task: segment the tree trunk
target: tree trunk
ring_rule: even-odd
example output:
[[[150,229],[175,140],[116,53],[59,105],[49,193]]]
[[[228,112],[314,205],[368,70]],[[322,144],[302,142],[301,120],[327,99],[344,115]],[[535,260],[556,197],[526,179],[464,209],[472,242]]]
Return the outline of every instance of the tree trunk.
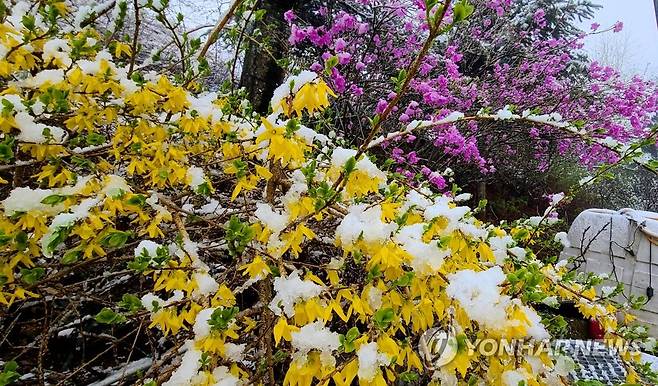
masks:
[[[261,114],[267,114],[269,106],[269,102],[275,89],[284,79],[285,70],[276,62],[284,57],[288,49],[289,28],[283,18],[284,13],[298,4],[299,0],[264,0],[261,7],[266,11],[265,16],[255,25],[261,32],[267,43],[267,48],[260,42],[250,41],[245,57],[240,80],[240,86],[245,88],[255,111]]]

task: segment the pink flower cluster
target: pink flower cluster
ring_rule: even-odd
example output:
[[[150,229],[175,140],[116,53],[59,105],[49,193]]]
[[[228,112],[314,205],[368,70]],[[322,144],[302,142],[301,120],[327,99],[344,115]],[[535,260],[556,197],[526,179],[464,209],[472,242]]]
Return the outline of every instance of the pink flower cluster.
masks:
[[[424,58],[417,73],[384,126],[387,131],[400,130],[414,120],[437,120],[457,110],[471,116],[483,111],[495,112],[509,105],[518,113],[527,110],[537,114],[557,114],[565,121],[576,122],[587,135],[629,143],[644,137],[658,110],[658,86],[637,76],[627,81],[617,71],[594,62],[584,62],[576,55],[587,35],[583,33],[577,37],[543,38],[541,32],[547,26],[546,11],[538,8],[527,16],[533,28],[517,26],[514,14],[506,13],[513,4],[512,0],[471,0],[476,8],[470,23],[455,27],[437,40],[432,49]],[[310,68],[319,73],[328,68],[331,85],[340,95],[338,103],[351,116],[355,110],[375,115],[382,113],[396,96],[395,78],[413,62],[428,33],[425,5],[423,0],[354,0],[353,14],[343,9],[319,8],[318,13],[327,22],[321,26],[302,25],[291,11],[285,14],[285,20],[291,24],[290,44],[315,59],[308,63]],[[617,160],[615,153],[548,125],[525,125],[502,121],[493,123],[471,120],[435,127],[416,136],[399,139],[385,147],[400,173],[412,179],[418,176],[426,177],[439,189],[446,189],[445,179],[435,171],[458,163],[474,166],[484,173],[493,172],[497,166],[516,162],[513,157],[519,144],[533,147],[539,170],[545,169],[551,152],[575,154],[582,164],[589,167]],[[611,28],[617,33],[624,25],[619,22]],[[353,129],[359,122],[352,122],[346,126]],[[600,26],[594,23],[591,29],[595,32]],[[446,26],[452,17],[449,11]]]

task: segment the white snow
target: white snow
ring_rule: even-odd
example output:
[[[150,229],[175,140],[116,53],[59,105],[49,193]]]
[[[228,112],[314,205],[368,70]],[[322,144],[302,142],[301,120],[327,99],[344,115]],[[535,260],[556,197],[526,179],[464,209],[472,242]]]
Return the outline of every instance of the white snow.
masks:
[[[517,299],[512,300],[509,296],[500,294],[500,286],[507,278],[500,266],[495,266],[485,271],[462,270],[448,276],[450,283],[446,289],[446,294],[451,298],[457,300],[470,319],[478,322],[481,328],[504,332],[507,327],[518,326],[521,322],[517,320],[509,320],[507,314],[510,307],[518,307],[522,309],[530,323],[527,327],[526,335],[538,339],[548,338],[548,334],[541,323],[541,319],[534,310],[524,305]]]
[[[383,292],[382,290],[378,288],[373,286],[368,291],[367,296],[368,294],[367,300],[370,307],[374,310],[378,310],[382,305],[382,298]]]
[[[157,257],[157,249],[161,247],[161,245],[153,241],[149,240],[142,240],[134,250],[135,257],[141,256],[145,249],[147,255],[151,258]]]
[[[516,243],[510,235],[506,235],[504,236],[495,236],[488,239],[489,244],[496,259],[496,264],[502,265],[508,256],[507,251],[508,247],[512,246]]]
[[[205,119],[212,118],[212,122],[219,120],[223,115],[220,108],[213,103],[217,98],[217,93],[208,92],[194,96],[188,93],[187,99],[190,104],[190,109],[196,111],[199,115],[201,117]]]
[[[349,149],[337,147],[333,151],[331,157],[331,165],[338,168],[342,168],[349,159],[356,156],[357,150],[353,149]]]
[[[63,227],[67,227],[82,219],[86,218],[90,215],[90,210],[99,204],[101,200],[98,198],[88,198],[83,200],[77,205],[70,208],[70,213],[62,213],[54,217],[49,227],[50,229],[54,230]]]
[[[237,377],[230,373],[229,367],[224,366],[219,366],[214,369],[212,373],[213,377],[216,381],[212,386],[235,386],[242,385],[242,381]]]
[[[244,356],[244,352],[246,348],[246,344],[236,344],[228,342],[224,344],[224,356],[229,360],[233,362],[239,362],[243,360]]]
[[[427,221],[440,217],[447,219],[448,223],[443,231],[446,234],[450,233],[459,227],[459,222],[465,215],[469,213],[471,209],[466,206],[455,206],[451,205],[451,199],[445,195],[436,199],[434,204],[426,208],[423,215]]]
[[[56,59],[60,61],[65,67],[69,67],[71,65],[72,61],[68,54],[71,52],[71,48],[66,40],[62,39],[50,39],[46,41],[43,47],[43,57],[44,61],[48,61],[52,59]]]
[[[499,329],[505,325],[507,318],[505,309],[509,302],[509,298],[501,298],[499,285],[505,281],[506,277],[500,266],[496,266],[485,271],[480,272],[476,272],[472,270],[461,270],[449,276],[450,283],[446,289],[446,294],[451,298],[457,300],[472,320],[474,320],[481,324],[483,328]]]
[[[565,197],[565,193],[561,192],[557,193],[556,193],[549,196],[549,205],[551,206],[555,206],[559,204]]]
[[[390,362],[388,356],[378,351],[378,347],[376,342],[369,342],[371,343],[364,344],[357,350],[357,354],[359,366],[358,373],[359,380],[368,381],[372,381],[374,378],[380,366],[387,366]]]
[[[51,189],[33,189],[26,187],[21,187],[13,189],[8,196],[2,203],[6,215],[10,216],[18,212],[41,211],[50,214],[60,213],[63,209],[63,204],[58,204],[54,206],[40,203],[43,199],[49,196],[57,194],[64,195],[73,195],[79,193],[85,186],[91,177],[79,177],[75,185]]]
[[[102,193],[110,197],[116,197],[124,193],[128,193],[132,192],[132,190],[123,177],[115,175],[107,175],[104,179],[105,186],[102,190]]]
[[[443,263],[445,257],[449,256],[450,250],[443,250],[439,248],[436,242],[430,243],[429,244],[422,241],[425,224],[420,223],[402,227],[394,237],[394,241],[400,245],[404,250],[412,256],[411,266],[416,274],[420,277],[434,274],[440,267]]]
[[[207,308],[200,311],[197,315],[195,319],[195,323],[193,327],[193,331],[195,335],[195,339],[198,340],[202,339],[206,337],[210,334],[211,328],[208,322],[212,314],[216,308]]]
[[[155,310],[154,303],[155,302],[160,308],[166,302],[158,296],[151,293],[146,293],[148,294],[143,295],[141,299],[142,304],[148,311],[152,312]]]
[[[25,105],[23,103],[22,99],[19,95],[13,94],[6,94],[0,96],[0,101],[5,100],[13,105],[13,110],[17,112],[25,111],[26,109]],[[0,106],[2,106],[1,103]]]
[[[551,307],[555,307],[559,306],[559,301],[557,297],[558,296],[548,296],[542,300],[542,303],[547,305]]]
[[[303,86],[308,83],[315,82],[318,78],[317,73],[306,70],[304,70],[297,75],[291,76],[279,86],[275,90],[271,99],[271,105],[274,113],[279,113],[282,111],[281,102],[291,94],[297,93],[301,88]]]
[[[319,295],[323,291],[323,287],[309,280],[302,280],[299,275],[300,271],[293,271],[288,277],[277,277],[274,281],[274,289],[276,293],[268,307],[277,315],[282,315],[281,307],[287,316],[290,317],[294,316],[294,305],[298,302],[312,298]]]
[[[403,205],[400,209],[401,212],[405,212],[412,207],[416,208],[420,210],[423,210],[429,206],[432,205],[432,201],[426,197],[416,190],[412,190],[407,193],[406,199]]]
[[[195,349],[192,344],[182,357],[180,365],[173,373],[167,382],[161,384],[164,386],[182,386],[191,384],[191,379],[197,374],[201,365],[202,351]]]
[[[205,175],[203,169],[196,166],[192,166],[187,169],[186,177],[189,182],[189,186],[196,189],[205,182]]]
[[[294,133],[298,136],[304,139],[305,142],[309,145],[313,144],[313,142],[317,140],[321,145],[325,145],[328,141],[328,137],[322,134],[319,134],[314,130],[304,125],[300,125],[299,129]]]
[[[253,214],[274,233],[277,234],[283,230],[287,226],[288,222],[288,215],[275,212],[273,210],[269,204],[261,203],[256,204],[257,209]]]
[[[31,108],[34,115],[42,115],[45,110],[45,104],[39,100],[35,101]]]
[[[217,292],[219,285],[216,281],[211,275],[206,272],[196,272],[192,274],[192,278],[196,283],[198,287],[194,292],[194,296],[208,296],[213,294]]]
[[[568,234],[565,232],[559,232],[555,234],[554,239],[555,241],[560,243],[565,248],[569,248],[571,245],[568,238]]]
[[[355,169],[363,172],[372,178],[376,178],[383,182],[386,182],[386,174],[379,169],[367,156],[363,155],[355,164]],[[342,169],[347,161],[351,158],[356,156],[358,150],[337,147],[332,151],[331,162],[331,166],[340,169]]]
[[[17,127],[20,131],[20,133],[17,137],[19,141],[39,144],[46,143],[48,140],[44,134],[44,130],[48,129],[52,138],[53,143],[61,143],[67,133],[63,129],[55,126],[47,126],[41,123],[35,122],[34,117],[23,111],[18,113],[13,117]]]
[[[210,201],[202,206],[197,210],[196,211],[197,214],[217,214],[221,213],[224,209],[219,202],[215,199],[210,199]]]
[[[332,356],[332,352],[336,350],[340,345],[339,334],[332,331],[323,325],[325,324],[319,320],[312,323],[305,325],[298,331],[291,333],[292,340],[291,341],[292,346],[297,350],[296,356],[305,358],[309,351],[313,350],[317,350],[321,352],[321,360],[324,365],[332,365],[336,362]]]
[[[37,210],[47,212],[59,212],[63,207],[62,203],[54,206],[40,203],[42,200],[47,197],[54,194],[53,190],[47,189],[33,189],[26,187],[20,187],[12,190],[9,196],[2,202],[6,216],[10,216],[18,212],[27,212]]]
[[[392,232],[398,226],[394,223],[386,223],[382,222],[381,217],[382,211],[379,205],[369,208],[364,204],[349,207],[348,212],[336,229],[336,238],[344,245],[349,245],[355,243],[361,235],[364,240],[369,243],[381,241],[389,238]]]
[[[158,203],[159,201],[157,194],[154,192],[150,197],[146,199],[146,203],[152,208],[159,214],[164,215],[171,215],[171,214],[168,209]]]
[[[526,256],[527,253],[525,249],[517,246],[518,247],[513,247],[508,250],[510,254],[510,255],[514,256],[517,260],[521,260],[521,261],[525,260]]]
[[[505,386],[518,386],[520,382],[524,382],[524,385],[527,381],[527,377],[522,373],[516,370],[506,370],[502,375],[502,381]]]
[[[550,336],[548,332],[541,322],[541,318],[533,308],[524,305],[520,305],[520,300],[516,299],[517,303],[521,306],[530,323],[525,334],[529,337],[539,340],[548,339]]]
[[[616,288],[616,286],[602,286],[601,289],[601,297],[607,297],[613,293]]]
[[[93,198],[88,198],[83,200],[77,205],[70,208],[70,212],[61,213],[54,217],[50,224],[46,233],[41,237],[42,254],[47,257],[52,257],[52,252],[54,251],[49,250],[48,246],[59,229],[71,226],[78,221],[87,218],[89,215],[91,210],[101,202],[100,198],[97,197]]]
[[[494,117],[499,120],[506,120],[515,118],[519,118],[519,116],[512,113],[509,105],[506,105],[505,107],[497,112]]]
[[[43,70],[37,73],[36,75],[26,78],[23,82],[25,86],[35,88],[50,84],[55,84],[64,81],[64,70],[60,69],[49,69],[47,70]]]

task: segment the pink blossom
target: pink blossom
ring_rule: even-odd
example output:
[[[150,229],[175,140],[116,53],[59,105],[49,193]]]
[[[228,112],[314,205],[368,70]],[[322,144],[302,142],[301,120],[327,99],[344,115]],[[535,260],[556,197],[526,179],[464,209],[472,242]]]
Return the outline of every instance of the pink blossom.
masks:
[[[408,163],[412,165],[417,164],[419,160],[419,159],[415,151],[411,151],[413,152],[408,153],[407,158]]]
[[[294,23],[291,27],[291,34],[289,38],[289,41],[291,45],[295,45],[301,42],[305,39],[306,39],[308,35],[305,29],[300,28],[295,24]]]
[[[433,184],[438,190],[443,191],[447,186],[446,182],[444,178],[440,173],[431,171],[428,167],[422,166],[421,173],[427,178],[429,182]]]
[[[347,44],[345,40],[342,38],[338,38],[334,43],[334,49],[337,51],[342,51],[346,48]]]
[[[382,99],[380,99],[377,104],[377,106],[375,110],[376,114],[380,114],[383,113],[386,109],[388,105],[388,103],[386,100]]]
[[[545,15],[545,11],[541,8],[536,11],[535,12],[533,16],[533,20],[540,28],[544,28],[546,25]]]
[[[292,23],[296,18],[296,16],[293,10],[292,9],[287,11],[284,14],[284,20],[289,23]]]
[[[350,91],[354,96],[358,97],[362,95],[363,95],[363,88],[356,86],[358,85],[352,84],[350,87]]]
[[[350,62],[351,58],[351,54],[350,54],[346,52],[340,52],[342,53],[338,53],[337,56],[339,60],[339,64],[344,65]]]
[[[613,32],[617,33],[623,30],[624,25],[622,21],[617,21],[613,26]]]

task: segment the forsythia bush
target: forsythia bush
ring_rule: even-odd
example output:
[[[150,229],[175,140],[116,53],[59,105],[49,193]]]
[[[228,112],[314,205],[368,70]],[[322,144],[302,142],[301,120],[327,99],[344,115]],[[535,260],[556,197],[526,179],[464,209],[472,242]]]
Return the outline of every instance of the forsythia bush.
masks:
[[[5,8],[0,31],[0,147],[2,194],[0,221],[0,302],[11,310],[18,303],[47,297],[65,275],[93,264],[123,259],[131,275],[143,276],[149,292],[134,294],[127,288],[120,303],[101,309],[95,319],[101,323],[119,325],[146,318],[148,328],[177,344],[174,357],[162,356],[162,372],[140,384],[193,385],[285,384],[381,385],[431,378],[435,384],[539,385],[566,382],[569,369],[562,357],[505,355],[492,357],[471,356],[461,344],[455,359],[441,368],[432,368],[431,357],[418,346],[420,335],[435,325],[467,338],[500,337],[540,340],[550,337],[554,320],[538,315],[535,304],[555,306],[561,301],[573,301],[584,316],[598,320],[609,336],[624,337],[633,330],[629,304],[619,304],[594,289],[598,277],[571,274],[564,263],[550,264],[538,260],[532,250],[521,246],[535,233],[534,222],[521,221],[511,230],[478,221],[472,209],[463,204],[469,194],[434,194],[426,181],[413,185],[392,172],[367,151],[369,143],[353,148],[310,127],[328,129],[317,123],[335,94],[319,74],[305,70],[289,78],[275,91],[269,116],[256,116],[246,102],[232,96],[203,91],[194,74],[177,78],[142,70],[131,45],[90,28],[59,28],[72,11],[63,1],[42,1]],[[637,380],[632,357],[625,357],[630,383]]]

